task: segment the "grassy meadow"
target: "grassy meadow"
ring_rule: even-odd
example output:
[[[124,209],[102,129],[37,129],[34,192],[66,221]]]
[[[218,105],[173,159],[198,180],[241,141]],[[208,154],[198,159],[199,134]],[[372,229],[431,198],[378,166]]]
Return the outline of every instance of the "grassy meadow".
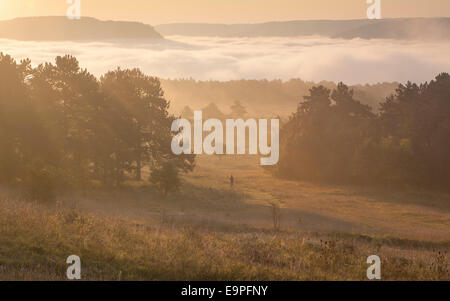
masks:
[[[66,258],[73,254],[81,256],[82,280],[366,280],[367,257],[373,254],[380,256],[382,280],[450,280],[448,259],[450,248],[450,193],[417,190],[413,187],[401,190],[363,187],[325,185],[276,179],[259,166],[259,158],[254,156],[199,156],[194,172],[184,176],[181,190],[171,194],[165,199],[147,181],[126,183],[123,188],[112,191],[94,188],[88,191],[68,191],[60,195],[56,205],[48,206],[24,201],[19,191],[3,188],[0,194],[0,280],[66,280]],[[235,177],[235,186],[231,188],[228,179],[231,174]],[[148,179],[148,172],[144,172],[143,178]]]

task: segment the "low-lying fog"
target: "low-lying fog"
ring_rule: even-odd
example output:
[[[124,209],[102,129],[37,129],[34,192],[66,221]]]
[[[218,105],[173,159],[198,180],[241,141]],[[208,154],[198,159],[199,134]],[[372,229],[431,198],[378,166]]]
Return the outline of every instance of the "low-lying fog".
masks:
[[[191,78],[199,80],[266,79],[282,79],[299,78],[306,80],[318,81],[322,80],[343,81],[348,84],[393,81],[403,82],[410,80],[417,82],[429,81],[439,72],[450,72],[450,41],[434,42],[382,40],[348,40],[317,37],[276,38],[224,38],[171,36],[164,40],[138,40],[78,42],[27,42],[7,40],[0,40],[0,51],[19,59],[28,57],[35,64],[53,60],[58,55],[70,54],[77,57],[82,67],[97,75],[120,66],[124,68],[139,67],[148,74],[164,78]]]

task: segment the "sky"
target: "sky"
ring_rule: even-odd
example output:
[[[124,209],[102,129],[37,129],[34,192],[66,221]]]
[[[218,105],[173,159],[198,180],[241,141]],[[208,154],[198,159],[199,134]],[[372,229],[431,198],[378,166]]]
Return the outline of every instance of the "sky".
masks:
[[[366,18],[366,11],[369,5],[365,0],[81,0],[82,16],[88,16],[106,20],[133,20],[155,25],[167,23],[190,22],[227,23],[253,23],[269,21],[279,21],[309,19],[353,19]],[[383,18],[404,17],[450,17],[450,0],[381,0]],[[38,16],[65,15],[68,7],[67,0],[0,0],[0,19],[7,19],[26,16]]]

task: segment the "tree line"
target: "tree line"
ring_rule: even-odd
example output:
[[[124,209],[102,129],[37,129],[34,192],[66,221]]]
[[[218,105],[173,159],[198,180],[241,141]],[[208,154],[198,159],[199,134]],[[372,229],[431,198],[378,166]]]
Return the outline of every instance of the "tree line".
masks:
[[[400,84],[394,93],[381,103],[379,112],[375,114],[370,107],[355,99],[353,91],[343,83],[339,83],[335,89],[331,90],[323,86],[312,87],[298,108],[283,125],[280,132],[280,161],[274,171],[278,176],[286,178],[356,184],[407,185],[449,188],[450,184],[450,79],[449,73],[441,73],[432,81],[419,84],[412,83]]]
[[[170,103],[166,100],[158,78],[146,75],[138,69],[118,69],[106,73],[98,79],[80,66],[76,58],[71,56],[58,56],[54,63],[45,63],[33,68],[29,59],[18,62],[9,56],[2,53],[0,57],[0,183],[23,185],[33,198],[52,199],[56,189],[71,187],[86,187],[95,183],[108,187],[116,187],[122,185],[124,181],[131,178],[141,180],[143,167],[149,167],[153,176],[152,181],[160,186],[165,193],[178,184],[178,172],[187,172],[193,170],[195,163],[194,156],[174,156],[170,149],[170,142],[174,134],[169,130],[172,122],[176,117],[168,113]]]
[[[200,81],[185,79],[161,79],[161,83],[166,95],[172,100],[172,111],[181,112],[186,104],[190,105],[192,109],[202,108],[213,103],[225,113],[229,110],[230,104],[236,101],[240,102],[246,107],[249,114],[255,117],[270,117],[275,113],[283,117],[287,117],[296,109],[299,99],[308,94],[309,89],[318,85],[322,85],[329,89],[336,89],[336,83],[328,81],[322,81],[318,83],[296,79],[291,79],[286,81],[278,80],[247,80],[217,81]],[[399,83],[384,83],[357,85],[351,85],[355,96],[361,103],[370,105],[374,110],[378,108],[379,103],[395,91]]]
[[[245,106],[239,101],[234,101],[230,106],[230,113],[228,114],[222,112],[215,103],[211,102],[206,106],[201,109],[204,119],[212,119],[210,118],[218,119],[223,121],[227,119],[237,119],[241,118],[242,119],[246,118],[248,112]],[[192,121],[194,118],[194,110],[188,105],[186,105],[181,112],[181,117]]]

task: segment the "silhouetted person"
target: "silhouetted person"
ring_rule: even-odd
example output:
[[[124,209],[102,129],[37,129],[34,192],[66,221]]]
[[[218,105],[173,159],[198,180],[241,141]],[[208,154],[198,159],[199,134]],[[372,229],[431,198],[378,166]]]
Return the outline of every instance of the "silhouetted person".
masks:
[[[229,179],[230,183],[230,188],[233,188],[234,184],[234,178],[232,174]]]

